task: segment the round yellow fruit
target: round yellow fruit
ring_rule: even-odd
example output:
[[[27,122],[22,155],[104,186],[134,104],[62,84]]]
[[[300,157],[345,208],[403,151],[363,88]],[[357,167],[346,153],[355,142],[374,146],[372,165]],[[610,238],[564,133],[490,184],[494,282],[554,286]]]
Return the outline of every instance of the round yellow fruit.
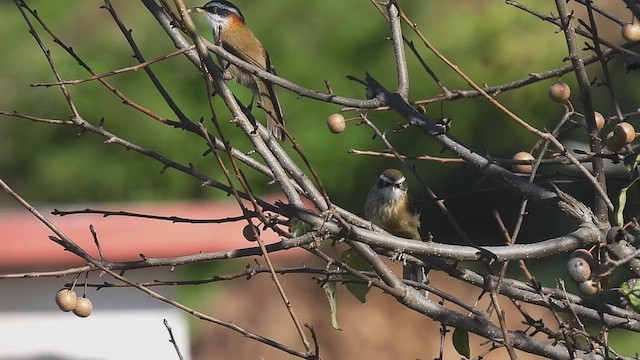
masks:
[[[528,174],[532,173],[533,169],[533,164],[513,164],[513,170],[517,172]],[[518,152],[513,156],[513,160],[519,160],[517,161],[528,160],[535,160],[535,159],[530,153],[526,152]]]
[[[617,143],[623,146],[629,144],[634,140],[636,136],[634,126],[627,122],[619,122],[614,128],[613,133],[613,137]]]
[[[329,116],[327,120],[327,124],[331,132],[335,134],[342,133],[346,128],[346,124],[345,119],[343,115],[338,113],[334,113]]]
[[[602,129],[604,126],[606,122],[606,120],[602,114],[598,112],[594,112],[595,121],[598,131]]]
[[[561,103],[567,101],[571,94],[571,90],[568,84],[561,81],[558,82],[549,87],[548,94],[551,100],[555,102]]]
[[[620,152],[624,146],[624,145],[619,144],[614,137],[613,131],[612,131],[608,133],[605,141],[605,145],[607,149],[613,152]]]
[[[82,297],[77,299],[77,306],[73,309],[73,313],[78,316],[81,317],[87,317],[91,314],[93,309],[93,305],[92,303],[89,299],[85,297]]]
[[[638,24],[632,23],[628,23],[623,26],[621,30],[622,35],[625,40],[629,42],[635,42],[640,41],[640,25]]]
[[[55,299],[56,303],[60,309],[65,312],[71,311],[75,309],[77,305],[77,295],[75,291],[71,290],[65,288],[60,290],[56,294]]]

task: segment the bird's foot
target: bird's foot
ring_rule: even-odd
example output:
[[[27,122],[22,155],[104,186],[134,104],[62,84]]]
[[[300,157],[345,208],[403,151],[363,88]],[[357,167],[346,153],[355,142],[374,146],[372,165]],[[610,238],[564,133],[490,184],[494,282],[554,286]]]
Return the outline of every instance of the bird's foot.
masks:
[[[401,261],[403,265],[407,265],[407,259],[408,255],[402,252],[397,252],[393,254],[390,259],[393,261]]]
[[[234,80],[234,78],[232,74],[231,73],[228,68],[229,66],[229,64],[227,64],[224,68],[223,72],[222,73],[223,80],[227,81],[232,80]]]

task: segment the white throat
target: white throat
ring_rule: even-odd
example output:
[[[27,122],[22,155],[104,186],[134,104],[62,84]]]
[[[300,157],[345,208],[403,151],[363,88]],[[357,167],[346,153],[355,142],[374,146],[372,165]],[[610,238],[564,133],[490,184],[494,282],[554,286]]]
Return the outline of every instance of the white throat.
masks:
[[[220,16],[219,14],[209,13],[207,14],[206,15],[206,19],[209,24],[212,28],[214,37],[216,40],[219,39],[219,33],[221,28],[225,28],[229,25],[230,19],[227,17]]]
[[[381,188],[381,193],[383,197],[385,202],[396,203],[404,194],[405,196],[405,192],[401,189],[397,187],[393,186],[389,186],[382,189]]]

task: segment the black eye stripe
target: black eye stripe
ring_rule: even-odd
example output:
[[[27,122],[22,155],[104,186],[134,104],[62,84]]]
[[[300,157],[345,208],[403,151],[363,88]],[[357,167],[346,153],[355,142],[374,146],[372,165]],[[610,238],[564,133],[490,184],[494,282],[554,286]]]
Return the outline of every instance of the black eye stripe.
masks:
[[[231,13],[233,13],[239,17],[244,21],[244,17],[238,8],[230,2],[222,0],[218,0],[214,1],[210,1],[202,7],[208,10],[207,11],[223,16],[227,16]]]
[[[231,11],[225,8],[220,7],[216,6],[213,7],[213,12],[217,13],[221,15],[227,15],[232,12]]]
[[[380,179],[379,179],[377,183],[377,186],[381,188],[390,187],[392,187],[401,188],[403,183],[393,183]]]
[[[224,7],[214,6],[213,8],[213,12],[219,14],[223,16],[226,16],[232,13],[236,13],[235,12],[229,9]]]

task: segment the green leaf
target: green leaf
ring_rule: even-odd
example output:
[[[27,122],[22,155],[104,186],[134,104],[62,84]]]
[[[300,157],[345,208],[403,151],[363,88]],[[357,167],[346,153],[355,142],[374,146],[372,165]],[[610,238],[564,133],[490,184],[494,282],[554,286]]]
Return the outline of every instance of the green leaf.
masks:
[[[325,282],[322,287],[329,302],[330,308],[330,313],[332,326],[334,329],[342,331],[338,323],[337,316],[337,301],[336,282]]]
[[[357,270],[364,271],[372,271],[373,269],[371,265],[367,262],[356,252],[352,249],[348,249],[341,254],[340,259],[342,262]],[[354,296],[362,303],[366,303],[366,294],[370,291],[370,287],[365,284],[350,282],[346,283],[346,287],[350,293]],[[349,274],[343,276],[343,280],[359,280],[356,276]]]
[[[460,328],[456,328],[453,333],[452,339],[454,347],[458,353],[466,358],[470,358],[471,352],[470,353],[469,337],[469,333],[465,330],[461,330]]]
[[[617,225],[622,226],[620,225],[624,224],[623,212],[626,205],[627,197],[627,190],[640,178],[635,178],[627,187],[623,187],[620,192],[620,194],[618,200],[618,208],[616,212],[616,217]]]
[[[295,221],[291,227],[290,226],[290,231],[294,237],[296,237],[304,235],[311,231],[312,229],[311,225],[306,223],[302,221]]]
[[[640,278],[633,278],[621,284],[618,290],[629,302],[629,305],[634,312],[640,313]]]

